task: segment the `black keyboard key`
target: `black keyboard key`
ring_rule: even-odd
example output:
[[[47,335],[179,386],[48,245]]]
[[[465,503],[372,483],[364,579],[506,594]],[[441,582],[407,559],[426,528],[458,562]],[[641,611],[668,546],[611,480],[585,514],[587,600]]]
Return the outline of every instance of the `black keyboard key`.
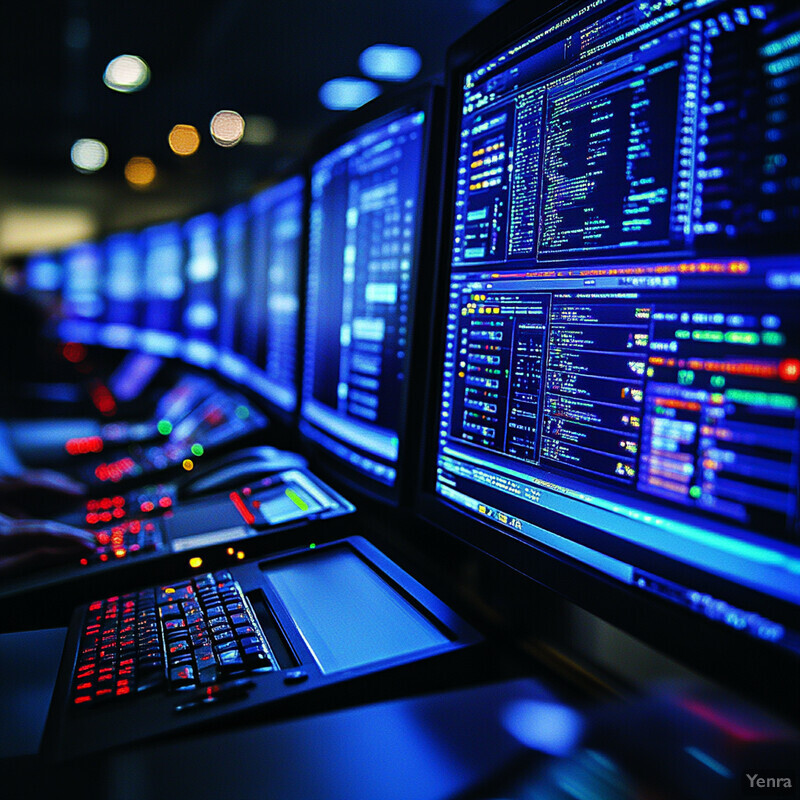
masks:
[[[191,645],[188,639],[180,639],[168,644],[167,651],[168,655],[177,655],[183,653],[191,653]]]
[[[221,677],[219,668],[216,663],[211,664],[206,664],[201,667],[198,667],[197,676],[197,681],[198,685],[205,686],[216,683]]]
[[[198,666],[200,666],[209,663],[216,663],[212,646],[202,646],[194,650],[194,656]]]
[[[195,674],[194,667],[190,665],[184,665],[170,669],[169,678],[171,687],[175,690],[184,690],[194,688],[195,682]]]
[[[165,621],[182,617],[181,606],[177,603],[169,603],[159,607],[159,615],[161,619]]]
[[[223,629],[225,630],[212,631],[212,639],[215,644],[222,644],[228,642],[233,642],[235,639],[234,633],[229,629]]]
[[[244,661],[238,649],[231,649],[221,653],[218,655],[221,668],[224,674],[230,674],[244,670]]]

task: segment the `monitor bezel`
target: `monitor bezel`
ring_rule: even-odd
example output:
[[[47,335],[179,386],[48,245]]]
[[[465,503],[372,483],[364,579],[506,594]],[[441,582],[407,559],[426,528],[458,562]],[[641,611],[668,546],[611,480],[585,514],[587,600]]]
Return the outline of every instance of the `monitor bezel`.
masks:
[[[535,17],[525,2],[510,2],[453,43],[448,51],[445,74],[445,127],[439,216],[440,226],[436,271],[437,277],[428,348],[428,370],[421,453],[418,465],[414,509],[416,518],[466,543],[480,557],[499,562],[571,604],[577,605],[713,681],[722,683],[784,715],[800,712],[800,693],[796,679],[800,665],[800,657],[787,650],[752,638],[661,598],[638,591],[536,541],[524,541],[497,524],[480,519],[435,492],[438,447],[438,432],[449,287],[458,133],[460,129],[463,79],[466,73],[532,31],[558,18],[565,11],[583,4],[568,0]],[[569,633],[564,631],[564,644],[570,648]]]
[[[422,178],[420,186],[420,207],[416,222],[415,257],[418,266],[412,276],[410,291],[414,301],[409,314],[408,367],[401,404],[405,411],[398,427],[399,445],[395,484],[389,486],[335,457],[321,444],[313,440],[300,429],[299,434],[303,446],[313,459],[321,474],[335,483],[341,484],[363,497],[391,506],[411,505],[414,479],[411,473],[418,462],[421,439],[415,433],[421,429],[423,396],[421,391],[412,392],[410,388],[412,382],[422,385],[426,372],[425,334],[429,319],[434,275],[420,280],[421,265],[426,264],[431,274],[434,268],[438,229],[436,218],[440,182],[442,121],[442,88],[434,83],[424,83],[401,92],[379,97],[336,122],[315,140],[307,156],[308,192],[307,221],[310,214],[311,200],[311,171],[315,163],[370,126],[415,110],[423,111],[426,116],[422,156]],[[309,231],[307,227],[306,240],[304,326],[307,313],[308,254]],[[302,411],[304,382],[301,370],[298,422],[303,422]]]

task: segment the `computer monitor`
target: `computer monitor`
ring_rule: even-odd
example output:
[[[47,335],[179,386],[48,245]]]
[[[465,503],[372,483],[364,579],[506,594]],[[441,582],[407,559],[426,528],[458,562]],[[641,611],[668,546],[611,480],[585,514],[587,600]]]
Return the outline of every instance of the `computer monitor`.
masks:
[[[232,360],[231,355],[243,353],[242,339],[244,334],[244,327],[242,323],[243,311],[247,288],[249,207],[247,203],[240,203],[225,211],[220,218],[221,272],[219,337],[218,344],[222,357],[222,364]]]
[[[102,248],[96,242],[81,242],[66,248],[61,254],[61,260],[64,273],[62,296],[62,309],[63,321],[59,330],[60,335],[65,339],[87,343],[96,343],[98,335],[99,327],[105,308],[102,285],[104,266]]]
[[[181,346],[183,357],[190,362],[209,367],[215,362],[219,322],[219,279],[218,218],[214,213],[208,212],[189,219],[183,226],[185,249],[184,277],[185,291],[182,315],[182,332],[184,341]]]
[[[453,46],[448,59],[449,135],[446,147],[438,324],[428,428],[431,449],[423,463],[419,505],[421,514],[517,569],[681,659],[783,705],[797,701],[796,673],[800,662],[800,527],[797,466],[800,461],[800,266],[797,122],[792,113],[800,83],[800,19],[788,3],[592,1],[566,4],[536,21],[525,3],[504,8]]]
[[[250,385],[280,414],[290,417],[295,413],[297,404],[297,378],[301,275],[303,244],[305,179],[297,174],[254,195],[249,204],[249,279],[245,294],[241,351],[255,368],[251,375]]]
[[[128,348],[134,345],[137,330],[141,324],[144,310],[144,287],[143,283],[144,269],[144,256],[141,237],[137,232],[121,232],[109,236],[103,244],[106,269],[106,276],[104,281],[106,310],[103,319],[105,325],[100,334],[101,342],[109,347]]]
[[[399,471],[414,460],[410,455],[418,439],[411,421],[422,390],[420,354],[411,353],[426,342],[415,331],[415,319],[425,320],[426,297],[418,297],[418,275],[423,270],[427,282],[431,278],[430,223],[435,221],[429,182],[439,177],[428,165],[434,120],[434,93],[426,88],[399,100],[376,101],[351,118],[343,132],[325,137],[325,146],[311,165],[306,325],[300,431],[319,456],[320,462],[358,489],[390,502],[400,500],[404,488]]]
[[[24,291],[30,297],[49,314],[57,315],[59,311],[63,284],[63,268],[58,253],[43,251],[33,253],[26,258],[23,271]]]
[[[145,228],[141,234],[144,248],[144,284],[145,306],[142,332],[138,338],[139,347],[148,353],[169,357],[178,355],[180,338],[182,305],[184,290],[184,277],[183,273],[184,251],[181,223],[170,222]]]

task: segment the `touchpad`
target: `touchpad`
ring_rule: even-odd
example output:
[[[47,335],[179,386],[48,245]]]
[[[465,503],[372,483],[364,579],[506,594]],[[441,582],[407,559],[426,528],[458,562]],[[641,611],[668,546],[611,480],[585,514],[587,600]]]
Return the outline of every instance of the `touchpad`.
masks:
[[[448,643],[450,639],[421,608],[416,607],[381,571],[345,543],[265,563],[262,569],[297,626],[323,673],[331,673],[375,663],[387,659],[405,656]]]

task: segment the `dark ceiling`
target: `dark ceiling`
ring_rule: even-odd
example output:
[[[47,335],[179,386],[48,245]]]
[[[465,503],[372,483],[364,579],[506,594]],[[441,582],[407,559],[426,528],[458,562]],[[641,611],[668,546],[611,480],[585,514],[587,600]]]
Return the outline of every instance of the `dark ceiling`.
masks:
[[[160,186],[180,191],[181,185],[215,184],[219,193],[231,193],[286,166],[303,149],[310,137],[341,113],[324,110],[316,96],[320,85],[330,78],[358,74],[358,56],[365,47],[378,42],[414,46],[422,56],[422,78],[441,74],[448,44],[500,5],[500,0],[224,0],[213,2],[166,0],[162,3],[103,0],[65,0],[59,3],[9,0],[0,11],[3,67],[0,178],[17,186],[37,186],[40,193],[59,180],[90,180],[119,192],[125,188],[122,169],[129,156],[151,156],[159,168]],[[277,137],[269,146],[216,147],[207,132],[211,115],[223,108],[271,117],[277,127]],[[101,79],[108,60],[122,53],[136,54],[147,60],[153,74],[148,88],[128,96],[105,88]],[[110,151],[108,166],[95,175],[77,176],[69,162],[70,145],[78,137],[100,138]],[[201,131],[202,146],[196,155],[183,160],[169,151],[166,136],[175,123],[191,123]]]

